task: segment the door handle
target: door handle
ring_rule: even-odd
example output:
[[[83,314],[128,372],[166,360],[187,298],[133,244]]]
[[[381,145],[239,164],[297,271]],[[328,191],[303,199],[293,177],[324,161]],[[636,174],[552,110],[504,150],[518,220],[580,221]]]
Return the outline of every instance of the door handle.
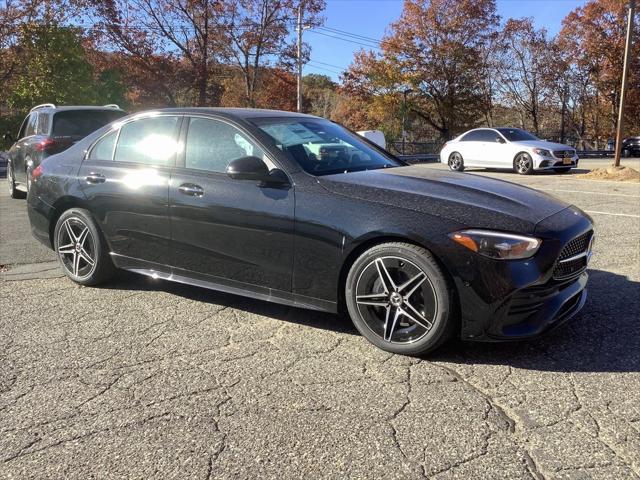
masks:
[[[191,196],[200,197],[204,195],[204,190],[201,186],[194,184],[188,183],[180,185],[178,189],[180,193]]]
[[[87,183],[92,184],[105,183],[106,179],[103,174],[97,173],[93,173],[93,172],[86,176],[86,179]]]

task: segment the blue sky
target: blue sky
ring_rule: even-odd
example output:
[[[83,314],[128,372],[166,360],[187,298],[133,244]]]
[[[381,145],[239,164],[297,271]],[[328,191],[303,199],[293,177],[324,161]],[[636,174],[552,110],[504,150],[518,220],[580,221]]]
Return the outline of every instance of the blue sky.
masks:
[[[375,40],[382,38],[389,25],[399,17],[402,9],[403,0],[327,0],[327,7],[325,11],[325,26],[330,30],[304,31],[304,41],[311,45],[311,63],[304,67],[304,74],[315,73],[328,75],[337,80],[339,76],[339,72],[348,66],[352,60],[354,52],[363,47],[359,45],[331,37],[333,28]],[[586,1],[570,0],[497,0],[498,13],[505,19],[511,17],[532,17],[537,27],[545,27],[552,35],[560,29],[562,19],[571,11],[583,5]],[[359,38],[348,37],[354,42],[372,43]]]

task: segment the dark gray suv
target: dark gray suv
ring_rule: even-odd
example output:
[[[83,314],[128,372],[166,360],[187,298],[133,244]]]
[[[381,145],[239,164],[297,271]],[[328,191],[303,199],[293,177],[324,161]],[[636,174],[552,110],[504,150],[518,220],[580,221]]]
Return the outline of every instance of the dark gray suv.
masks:
[[[14,142],[8,153],[7,176],[11,198],[24,198],[30,187],[30,174],[46,157],[61,152],[89,134],[105,125],[128,114],[114,104],[102,106],[70,106],[58,107],[53,104],[43,104],[32,108],[22,124],[16,139],[8,132],[4,137],[7,142]]]

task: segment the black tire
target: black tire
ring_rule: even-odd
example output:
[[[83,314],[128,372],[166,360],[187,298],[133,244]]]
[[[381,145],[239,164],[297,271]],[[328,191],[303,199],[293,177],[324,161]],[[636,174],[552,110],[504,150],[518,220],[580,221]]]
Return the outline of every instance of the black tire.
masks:
[[[515,158],[513,163],[513,167],[516,173],[523,175],[531,175],[534,170],[533,160],[529,154],[525,152],[520,152],[522,153],[517,154]]]
[[[445,275],[434,258],[426,249],[408,243],[385,243],[373,247],[363,253],[352,265],[347,277],[345,287],[345,299],[349,314],[356,328],[370,342],[385,351],[407,355],[422,355],[434,350],[450,337],[455,330],[453,301],[454,295]],[[396,289],[390,293],[384,286],[379,261],[384,267],[383,271],[388,273],[394,288],[409,284],[405,289]],[[365,303],[374,300],[374,296],[380,299],[375,305]],[[411,316],[421,319],[420,323],[411,320]],[[418,279],[410,284],[409,279]]]
[[[464,171],[464,160],[462,156],[459,152],[452,152],[448,159],[448,164],[449,168],[453,171],[460,172]]]
[[[54,232],[54,247],[63,271],[70,279],[79,284],[87,286],[93,286],[108,281],[115,273],[115,268],[110,257],[104,238],[88,210],[73,208],[64,212],[58,219]],[[89,260],[93,261],[92,265]]]
[[[566,167],[562,168],[555,168],[554,170],[556,173],[565,174],[570,172],[571,171],[571,167]]]
[[[26,197],[25,193],[17,188],[13,172],[13,168],[11,163],[7,163],[7,178],[9,190],[9,194],[11,198],[16,199],[22,199]]]

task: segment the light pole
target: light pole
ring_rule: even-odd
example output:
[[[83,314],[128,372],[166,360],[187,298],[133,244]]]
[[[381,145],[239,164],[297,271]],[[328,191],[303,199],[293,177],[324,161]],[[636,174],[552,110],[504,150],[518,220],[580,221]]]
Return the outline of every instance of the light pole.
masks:
[[[618,118],[615,145],[615,154],[613,166],[618,167],[620,164],[620,158],[622,146],[622,141],[624,117],[624,108],[628,71],[631,54],[633,30],[634,26],[634,20],[635,0],[630,0],[629,5],[626,40],[625,45],[624,60],[622,76],[622,82],[619,103]]]
[[[303,18],[303,2],[301,1],[298,7],[297,28],[297,103],[297,111],[300,112],[302,111],[302,48]]]
[[[406,129],[406,111],[407,99],[407,95],[413,92],[413,90],[409,88],[403,90],[403,97],[402,120],[402,154],[405,155],[405,149]]]

